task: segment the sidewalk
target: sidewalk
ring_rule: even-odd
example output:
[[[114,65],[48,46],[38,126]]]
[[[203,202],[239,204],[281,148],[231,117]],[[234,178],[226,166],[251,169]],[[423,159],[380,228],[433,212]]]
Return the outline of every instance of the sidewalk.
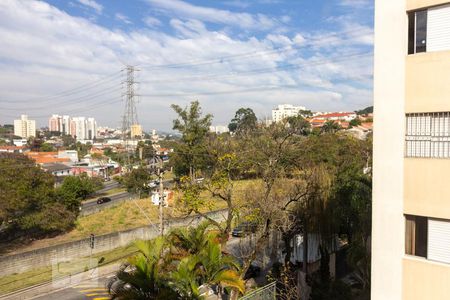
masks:
[[[30,287],[24,289],[0,296],[0,300],[13,299],[31,299],[44,296],[49,293],[53,293],[62,290],[84,283],[90,283],[94,282],[98,280],[98,278],[113,274],[118,271],[121,263],[114,263],[107,265],[103,266],[84,272],[72,275],[53,281],[44,283]]]

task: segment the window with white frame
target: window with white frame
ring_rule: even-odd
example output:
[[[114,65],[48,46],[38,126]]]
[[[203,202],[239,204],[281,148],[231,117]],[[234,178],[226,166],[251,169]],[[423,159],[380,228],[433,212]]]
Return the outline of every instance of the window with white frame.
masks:
[[[405,215],[405,254],[422,257],[434,261],[450,264],[450,220],[438,219],[428,217],[411,215]]]
[[[405,157],[412,157],[437,158],[450,158],[450,112],[438,112],[434,113],[416,113],[406,114],[406,127],[405,150]]]
[[[408,17],[409,22],[408,29],[408,54],[413,54],[421,52],[428,52],[450,50],[450,4],[446,4],[415,11],[409,12]]]

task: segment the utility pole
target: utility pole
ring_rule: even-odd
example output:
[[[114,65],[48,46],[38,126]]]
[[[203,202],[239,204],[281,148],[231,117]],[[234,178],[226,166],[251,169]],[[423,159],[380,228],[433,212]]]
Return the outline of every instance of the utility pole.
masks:
[[[159,209],[160,229],[160,233],[162,237],[164,234],[164,227],[163,208],[164,202],[165,200],[163,182],[163,172],[161,171],[161,167],[158,167],[158,171],[159,185]]]
[[[130,167],[130,152],[133,149],[129,141],[134,140],[134,136],[132,132],[132,126],[138,125],[138,122],[136,106],[136,101],[137,95],[135,91],[135,87],[137,83],[135,80],[135,71],[137,71],[134,66],[128,65],[125,70],[126,70],[126,79],[123,83],[125,84],[125,91],[122,95],[125,100],[125,108],[122,123],[122,136],[125,146],[125,150],[127,153],[127,166]]]

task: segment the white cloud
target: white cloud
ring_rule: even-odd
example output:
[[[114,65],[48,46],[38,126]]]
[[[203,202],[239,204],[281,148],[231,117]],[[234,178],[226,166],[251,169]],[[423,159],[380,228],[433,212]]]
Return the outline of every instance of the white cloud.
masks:
[[[103,6],[94,0],[77,0],[78,2],[95,10],[97,14],[101,14],[103,9]]]
[[[278,23],[273,19],[266,16],[267,15],[259,14],[255,15],[247,13],[238,13],[225,10],[202,6],[196,6],[180,0],[146,0],[150,5],[178,18],[185,19],[196,19],[201,21],[240,27],[245,29],[262,30],[266,30],[275,27]]]
[[[355,7],[360,7],[372,5],[373,1],[371,0],[340,0],[339,4],[342,6]]]
[[[115,15],[115,19],[120,21],[126,24],[132,24],[131,20],[126,16],[120,13],[116,13]]]
[[[224,30],[210,31],[204,24],[207,20],[192,18],[171,18],[170,24],[176,33],[175,35],[147,28],[128,32],[113,30],[97,25],[84,18],[74,17],[44,2],[30,1],[1,0],[0,5],[0,35],[2,39],[0,50],[0,123],[10,122],[21,113],[27,113],[43,126],[51,113],[93,116],[97,118],[100,125],[119,126],[124,104],[121,100],[120,82],[125,78],[118,75],[80,95],[32,101],[37,96],[50,95],[88,83],[123,69],[123,63],[138,65],[140,70],[137,74],[142,97],[138,105],[139,118],[145,129],[157,128],[169,130],[174,116],[170,108],[171,103],[186,105],[190,100],[199,99],[205,112],[212,112],[215,116],[215,123],[227,124],[239,107],[252,107],[258,116],[268,115],[273,106],[284,102],[306,106],[314,110],[353,110],[371,102],[371,60],[353,58],[336,63],[335,58],[355,50],[363,41],[345,39],[345,44],[338,48],[328,40],[324,44],[313,47],[314,53],[302,54],[309,42],[326,35],[326,33],[269,34],[264,37],[237,38]],[[360,86],[338,83],[344,79],[357,80]],[[262,88],[285,85],[299,87],[271,90]],[[299,64],[298,68],[282,69],[282,65]],[[246,89],[251,91],[236,93],[219,93],[225,91],[237,91]],[[290,51],[277,51],[281,47],[287,46]],[[96,92],[101,94],[87,99],[85,95],[91,95]],[[180,94],[180,96],[165,96],[160,94]],[[157,21],[151,20],[150,24],[160,25]],[[178,66],[187,62],[190,66]],[[18,103],[2,103],[6,100]],[[260,17],[251,14],[252,19]]]
[[[229,6],[236,7],[243,9],[244,9],[250,6],[251,4],[249,2],[240,0],[229,0],[231,1],[227,1],[223,2],[224,4]]]
[[[148,17],[143,18],[143,21],[147,26],[152,27],[157,27],[162,25],[161,21],[160,20],[156,18],[151,16],[146,16]]]

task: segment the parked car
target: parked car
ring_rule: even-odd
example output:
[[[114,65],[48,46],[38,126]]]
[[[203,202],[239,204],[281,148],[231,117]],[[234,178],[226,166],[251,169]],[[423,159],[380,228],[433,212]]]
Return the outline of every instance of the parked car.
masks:
[[[241,237],[247,235],[245,234],[255,233],[257,228],[257,224],[254,222],[243,222],[238,225],[238,226],[234,228],[232,232],[232,236],[237,237]]]
[[[159,186],[160,182],[157,180],[153,180],[155,181],[152,181],[147,185],[151,188],[155,188]]]
[[[97,199],[97,204],[102,204],[108,202],[112,201],[111,200],[111,198],[107,197],[101,197]]]

